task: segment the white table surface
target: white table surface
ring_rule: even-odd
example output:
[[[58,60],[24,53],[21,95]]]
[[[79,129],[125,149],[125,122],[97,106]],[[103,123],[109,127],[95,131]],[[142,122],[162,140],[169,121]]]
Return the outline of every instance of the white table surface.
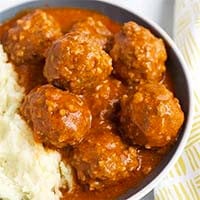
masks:
[[[174,0],[105,0],[105,1],[114,3],[120,5],[120,4],[125,6],[134,11],[134,10],[143,15],[149,18],[157,23],[164,29],[168,32],[169,35],[173,35],[172,34],[173,14]],[[20,4],[20,3],[29,1],[31,0],[0,0],[0,11],[10,7],[14,5]]]

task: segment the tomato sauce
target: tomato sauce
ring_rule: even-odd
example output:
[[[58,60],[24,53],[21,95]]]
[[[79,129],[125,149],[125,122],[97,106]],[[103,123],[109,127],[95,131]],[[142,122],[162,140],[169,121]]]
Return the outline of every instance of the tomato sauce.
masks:
[[[138,150],[140,162],[140,164],[136,171],[134,171],[130,177],[117,183],[115,185],[105,188],[101,191],[90,191],[86,188],[77,184],[73,192],[68,192],[63,189],[63,200],[79,200],[77,199],[86,200],[108,200],[115,199],[125,192],[129,189],[137,186],[158,164],[164,156],[166,152],[161,154],[155,150]],[[120,29],[120,24],[111,20],[108,17],[94,11],[81,9],[69,8],[46,8],[42,10],[44,10],[51,15],[57,20],[61,27],[62,32],[64,33],[68,32],[72,25],[76,22],[84,19],[89,16],[102,21],[108,28],[112,33],[117,33]],[[44,84],[47,82],[43,75],[43,62],[41,65],[37,66],[27,64],[19,66],[15,66],[16,71],[19,76],[19,84],[25,88],[26,93],[27,93],[36,86]],[[15,23],[16,19],[26,14],[29,11],[25,11],[15,16],[17,17],[6,22],[0,26],[0,42],[3,38],[5,31]],[[164,83],[169,89],[173,90],[172,83],[170,77],[167,72]],[[61,150],[62,158],[67,161],[67,154],[65,150]]]

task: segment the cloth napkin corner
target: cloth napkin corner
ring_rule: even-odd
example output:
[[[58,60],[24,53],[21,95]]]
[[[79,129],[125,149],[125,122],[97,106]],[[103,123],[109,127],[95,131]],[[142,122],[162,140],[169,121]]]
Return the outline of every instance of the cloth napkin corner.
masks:
[[[200,0],[176,0],[175,3],[174,30],[174,40],[178,47],[181,51],[184,58],[187,64],[188,70],[192,79],[192,85],[194,100],[194,107],[195,113],[194,115],[192,128],[190,132],[190,136],[186,146],[181,156],[178,161],[168,174],[155,189],[155,200],[200,200],[200,77],[200,11]]]

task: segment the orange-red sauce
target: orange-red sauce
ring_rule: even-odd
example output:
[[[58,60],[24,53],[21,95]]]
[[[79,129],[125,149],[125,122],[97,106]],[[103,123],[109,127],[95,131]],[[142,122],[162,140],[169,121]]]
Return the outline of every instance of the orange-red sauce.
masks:
[[[115,199],[122,194],[132,187],[134,187],[140,183],[156,166],[161,160],[164,155],[152,150],[140,150],[139,154],[141,162],[140,166],[137,171],[133,173],[131,177],[105,189],[101,191],[89,191],[83,187],[78,185],[74,191],[70,193],[63,191],[63,199],[66,200],[70,199],[71,200],[108,200]],[[60,25],[63,32],[66,33],[75,22],[83,19],[89,16],[91,16],[96,19],[100,20],[109,28],[111,32],[115,33],[119,31],[120,25],[107,17],[99,13],[93,11],[87,10],[67,8],[46,8],[45,11],[53,16],[57,20]],[[42,73],[43,65],[39,66],[27,65],[17,66],[15,68],[19,76],[19,84],[26,88],[26,92],[28,92],[37,85],[41,85],[47,83]],[[19,14],[16,18],[6,22],[0,26],[0,42],[3,38],[3,34],[14,22],[15,24],[16,19],[22,16],[28,12],[24,12]],[[170,77],[167,72],[164,84],[170,89],[172,89],[172,85]],[[63,159],[66,159],[67,154],[62,150]]]

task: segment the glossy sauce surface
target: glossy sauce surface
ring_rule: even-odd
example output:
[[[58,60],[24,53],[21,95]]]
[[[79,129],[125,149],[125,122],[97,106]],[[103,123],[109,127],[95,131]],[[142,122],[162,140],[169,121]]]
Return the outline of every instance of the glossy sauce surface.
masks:
[[[70,193],[63,191],[63,199],[68,200],[66,199],[77,200],[79,199],[84,200],[106,200],[115,199],[132,187],[136,187],[157,165],[161,161],[162,157],[166,154],[167,150],[161,153],[155,150],[138,150],[140,164],[136,171],[134,171],[130,177],[120,182],[113,186],[108,187],[101,191],[88,191],[87,188],[77,185],[75,190]],[[109,29],[113,33],[117,33],[120,29],[120,25],[107,17],[103,15],[93,11],[79,9],[65,8],[56,8],[52,9],[48,8],[44,11],[51,15],[57,20],[61,27],[62,32],[65,33],[69,30],[74,23],[87,17],[90,16],[98,20],[101,20]],[[47,82],[42,73],[43,69],[43,63],[39,66],[29,65],[15,66],[16,71],[19,76],[19,84],[25,88],[26,93],[27,93],[36,86],[45,84]],[[25,12],[20,14],[16,18],[11,20],[0,26],[0,40],[2,40],[4,32],[11,26],[15,23],[16,19],[27,13]],[[168,71],[165,78],[164,83],[171,91],[172,89],[172,84]],[[67,157],[68,155],[65,150],[60,150],[62,155],[63,159],[67,161]],[[93,126],[97,127],[96,123],[101,123],[101,119],[93,119]],[[108,122],[107,126],[115,129],[119,128],[109,122]],[[124,93],[124,89],[120,88],[117,92],[120,96]],[[105,104],[103,104],[101,109],[101,104],[96,106],[101,110],[105,109]],[[110,95],[107,100],[113,100],[115,95]],[[88,98],[89,103],[93,101]],[[94,104],[94,109],[96,109],[95,106]]]

